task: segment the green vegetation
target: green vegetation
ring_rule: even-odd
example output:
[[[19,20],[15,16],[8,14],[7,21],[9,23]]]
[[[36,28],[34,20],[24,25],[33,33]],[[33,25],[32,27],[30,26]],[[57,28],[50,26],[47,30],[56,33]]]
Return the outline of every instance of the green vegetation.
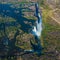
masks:
[[[46,5],[44,5],[43,0],[42,1],[41,6],[40,6],[42,9],[42,14],[43,24],[43,28],[41,40],[42,47],[44,48],[43,53],[46,52],[50,52],[56,50],[59,52],[60,50],[60,25],[54,21],[54,20],[50,17],[54,15],[51,13],[51,10],[53,10]],[[16,38],[15,46],[16,44],[16,46],[21,48],[29,50],[27,49],[31,49],[30,40],[34,40],[31,42],[35,43],[34,37],[30,34],[27,34],[29,33],[22,31],[24,30],[19,29],[21,28],[21,25],[17,23],[19,25],[15,26],[12,26],[6,27],[6,33],[10,40],[12,40],[13,39],[15,34],[17,30],[19,30],[19,34]],[[34,52],[33,56],[32,54],[29,55],[28,53],[26,56],[22,56],[22,60],[25,59],[26,59],[29,60],[27,59],[33,60],[55,60],[55,58],[53,58],[56,57],[54,54],[46,54],[39,57],[36,56]],[[15,22],[17,21],[13,18],[9,17],[2,17],[0,14],[0,23],[3,23],[10,22],[8,23]],[[31,16],[23,16],[28,19],[36,20],[36,18]],[[1,29],[0,31],[0,39],[3,35],[4,37],[4,33]],[[20,3],[20,2],[17,4],[22,4],[26,2],[24,2]],[[47,56],[55,56],[53,57],[52,58]],[[15,60],[13,58],[10,59]],[[15,4],[17,3],[12,3]],[[26,57],[27,55],[27,58]]]
[[[59,35],[60,37],[60,25],[57,23],[52,19],[51,18],[53,15],[50,11],[52,11],[48,9],[50,8],[47,9],[43,9],[42,14],[43,22],[44,28],[42,32],[43,43],[45,44],[43,44],[46,49],[45,50],[45,51],[49,50],[47,51],[53,51],[55,49],[56,50],[60,50],[59,45],[60,47],[60,40],[59,42],[60,38]],[[50,15],[51,17],[49,17]]]

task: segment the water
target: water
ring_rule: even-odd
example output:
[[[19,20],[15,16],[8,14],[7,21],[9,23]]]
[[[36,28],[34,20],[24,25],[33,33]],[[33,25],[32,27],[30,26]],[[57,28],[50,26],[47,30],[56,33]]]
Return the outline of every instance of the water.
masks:
[[[20,24],[22,26],[18,28],[25,32],[28,32],[28,28],[29,29],[32,27],[28,24],[25,24],[24,21],[31,22],[33,26],[34,20],[31,20],[30,18],[30,20],[24,17],[23,18],[24,14],[23,15],[22,11],[24,9],[26,8],[22,8],[11,7],[12,5],[15,6],[12,4],[0,4],[0,15],[3,17],[1,18],[6,18],[6,19],[2,21],[4,22],[0,22],[0,30],[2,30],[4,34],[4,36],[2,36],[1,40],[2,40],[2,45],[1,43],[0,47],[3,47],[0,49],[3,49],[1,50],[5,52],[4,53],[8,53],[6,54],[11,55],[9,54],[13,55],[14,54],[10,52],[13,52],[15,50],[19,52],[23,51],[24,52],[23,50],[25,49],[21,49],[21,48],[16,46],[15,44],[16,40],[16,36],[20,33],[17,31],[16,32],[13,39],[11,40],[9,40],[8,35],[6,33],[6,27],[8,27],[12,26],[13,28],[13,26],[17,28]],[[9,18],[8,20],[7,17],[10,17],[14,19],[15,21],[8,22]],[[9,50],[6,52],[7,49]],[[7,48],[5,47],[6,45],[7,47]],[[6,50],[5,51],[4,50],[5,48]],[[19,11],[18,13],[16,12]],[[7,22],[6,20],[7,18]],[[27,26],[27,30],[26,28]],[[2,38],[3,38],[4,39],[2,39]],[[1,41],[0,41],[0,42],[1,42]]]
[[[31,52],[29,53],[36,52],[39,57],[42,53],[42,48],[40,40],[42,31],[42,21],[41,12],[39,12],[38,3],[35,4],[36,11],[35,12],[35,16],[36,16],[38,20],[36,22],[36,26],[34,26],[31,33],[35,36],[35,40],[37,44],[37,45],[32,43],[32,41],[30,41],[32,48],[33,49],[28,51],[24,50],[27,52]]]
[[[38,9],[38,4],[35,4],[36,11],[35,16],[36,16],[38,20],[36,22],[36,26],[34,26],[33,33],[35,35],[38,37],[41,37],[42,27],[42,23],[41,12],[39,14],[39,9],[38,11],[39,7]]]
[[[22,13],[22,10],[23,8],[15,8],[15,7],[11,7],[12,4],[0,4],[0,13],[3,17],[7,17],[8,16],[8,17],[11,17],[14,18],[16,20],[15,22],[11,22],[10,24],[9,22],[6,22],[5,25],[7,27],[8,26],[9,27],[9,26],[16,26],[17,25],[18,26],[18,24],[20,24],[21,25],[21,28],[20,29],[24,30],[26,32],[29,29],[32,28],[32,26],[29,25],[24,23],[24,21],[28,21],[28,22],[31,22],[32,24],[33,25],[33,24],[35,22],[34,20],[29,20],[26,18],[23,17],[24,14]],[[41,32],[42,32],[42,18],[41,18],[41,14],[40,14],[41,12],[39,12],[38,4],[37,3],[35,4],[35,8],[36,8],[35,15],[37,17],[36,26],[33,26],[32,33],[35,37],[37,45],[33,44],[32,41],[30,41],[32,47],[32,50],[24,50],[25,53],[34,53],[34,52],[37,52],[38,55],[41,55],[41,52],[42,52],[42,46],[41,46],[40,37],[41,37]],[[14,42],[11,42],[10,40],[9,42],[8,41],[6,42],[6,40],[9,40],[9,39],[5,38],[3,39],[5,43],[4,44],[6,45],[6,44],[9,44],[10,47],[12,48],[12,46],[15,47],[14,45],[15,45],[15,38],[13,39]],[[1,27],[0,29],[3,29],[4,30],[5,28],[4,27]],[[0,26],[4,24],[0,23]],[[17,11],[20,11],[17,13]],[[26,29],[26,26],[28,29]],[[10,41],[11,43],[9,44]],[[6,39],[5,41],[4,39]],[[20,48],[17,48],[20,49]],[[20,53],[20,50],[19,50]],[[17,24],[17,23],[19,23]],[[11,44],[12,43],[12,45]],[[5,31],[4,31],[5,32]],[[18,35],[18,34],[17,34]],[[7,42],[8,42],[8,43]],[[10,46],[11,45],[11,46]]]
[[[5,23],[6,27],[12,26],[16,26],[17,28],[18,24],[21,25],[21,28],[19,28],[25,32],[29,32],[27,31],[32,27],[28,24],[25,24],[24,20],[25,21],[29,23],[30,21],[32,25],[33,25],[35,21],[34,20],[25,18],[23,12],[22,13],[23,9],[25,9],[29,10],[29,8],[25,8],[21,7],[18,8],[13,5],[15,4],[0,4],[0,14],[2,17],[8,19],[6,20],[10,20],[6,17],[10,17],[14,19],[16,21],[14,22],[15,21],[11,22],[7,22]],[[1,26],[1,21],[0,24]],[[19,6],[20,6],[20,5],[19,4]],[[26,29],[26,27],[27,27],[27,28]]]

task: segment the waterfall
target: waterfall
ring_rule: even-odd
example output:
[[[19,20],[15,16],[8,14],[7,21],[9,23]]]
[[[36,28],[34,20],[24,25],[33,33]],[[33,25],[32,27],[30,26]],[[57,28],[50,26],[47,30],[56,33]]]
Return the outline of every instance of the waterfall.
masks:
[[[35,9],[36,7],[35,12],[35,16],[37,17],[36,26],[33,26],[32,32],[31,32],[34,36],[36,40],[37,45],[32,43],[32,41],[30,41],[32,48],[32,50],[26,50],[24,51],[29,53],[30,51],[30,53],[34,52],[38,53],[36,54],[40,56],[42,54],[41,51],[42,53],[42,48],[40,40],[41,35],[42,31],[42,21],[41,12],[39,12],[39,10],[38,3],[35,3]]]
[[[36,37],[41,37],[42,27],[42,21],[41,12],[39,12],[39,8],[37,2],[35,5],[36,10],[35,15],[36,16],[38,20],[36,22],[36,27],[35,25],[32,31],[32,34],[38,36]]]

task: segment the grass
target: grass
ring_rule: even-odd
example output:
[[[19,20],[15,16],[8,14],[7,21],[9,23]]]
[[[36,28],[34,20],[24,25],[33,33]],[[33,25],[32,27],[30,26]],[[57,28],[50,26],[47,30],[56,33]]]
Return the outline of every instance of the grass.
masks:
[[[11,22],[15,22],[16,20],[15,19],[11,17],[6,17],[8,16],[4,17],[3,18],[0,14],[0,23]]]
[[[60,36],[60,33],[59,32],[60,32],[60,25],[57,23],[49,17],[51,15],[52,16],[52,13],[51,14],[49,9],[43,9],[43,11],[42,11],[43,25],[44,25],[44,28],[42,32],[43,43],[44,43],[43,45],[44,45],[44,48],[47,48],[45,49],[46,52],[47,50],[50,51],[50,50],[54,50],[54,49],[60,50],[59,46],[60,46],[60,41],[59,40],[60,40],[59,36]],[[59,42],[59,43],[58,43]]]
[[[43,25],[42,38],[41,37],[42,41],[41,39],[42,45],[44,48],[44,53],[46,51],[50,51],[55,49],[59,51],[60,51],[60,33],[59,33],[60,31],[60,27],[56,22],[52,20],[49,16],[52,16],[52,13],[50,13],[51,9],[47,6],[43,6],[45,5],[41,6],[43,7],[42,13]],[[20,34],[19,38],[17,35],[17,38],[18,42],[23,43],[25,40],[26,38],[26,42],[23,44],[22,45],[24,46],[19,46],[17,43],[16,46],[18,46],[22,48],[30,49],[29,44],[29,42],[27,42],[31,39],[28,37],[32,37],[26,33],[24,36],[24,40],[22,37],[23,37],[24,32],[21,34]],[[14,35],[17,29],[19,29],[19,27],[12,26],[14,27],[11,26],[7,28],[6,29],[7,33],[6,31],[7,35],[12,34],[11,36],[15,37],[14,36]],[[9,18],[5,20],[4,21],[5,18],[2,17],[1,16],[0,18],[0,22],[6,22],[10,22],[15,21],[13,18]],[[3,34],[4,36],[3,31],[0,31],[0,37],[3,37],[1,35]],[[46,58],[46,57],[43,58],[44,60],[49,60],[47,59]],[[33,19],[33,17],[26,17],[29,18]],[[4,19],[2,21],[2,18]],[[9,38],[11,38],[10,35]],[[38,60],[40,60],[39,58]],[[9,20],[10,21],[8,21],[8,20]],[[28,40],[28,38],[29,38],[29,39]],[[35,57],[34,56],[34,58],[35,58]],[[44,58],[45,58],[45,59],[44,59]]]

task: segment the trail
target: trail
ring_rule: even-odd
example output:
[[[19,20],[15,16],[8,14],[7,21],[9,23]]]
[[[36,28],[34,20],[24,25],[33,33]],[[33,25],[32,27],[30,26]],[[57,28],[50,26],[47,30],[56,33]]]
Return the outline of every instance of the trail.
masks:
[[[54,16],[50,16],[52,19],[60,25],[60,17],[59,16],[55,11],[59,9],[57,8],[52,10],[49,12],[54,14]]]
[[[51,17],[52,19],[60,25],[60,21],[53,17]]]
[[[60,26],[60,17],[56,11],[59,10],[60,11],[60,9],[57,8],[49,10],[48,13],[46,8],[45,10],[42,6],[41,9],[42,7],[42,12],[47,12],[47,16],[49,16],[49,17],[53,19],[51,20],[53,20],[59,24]]]

